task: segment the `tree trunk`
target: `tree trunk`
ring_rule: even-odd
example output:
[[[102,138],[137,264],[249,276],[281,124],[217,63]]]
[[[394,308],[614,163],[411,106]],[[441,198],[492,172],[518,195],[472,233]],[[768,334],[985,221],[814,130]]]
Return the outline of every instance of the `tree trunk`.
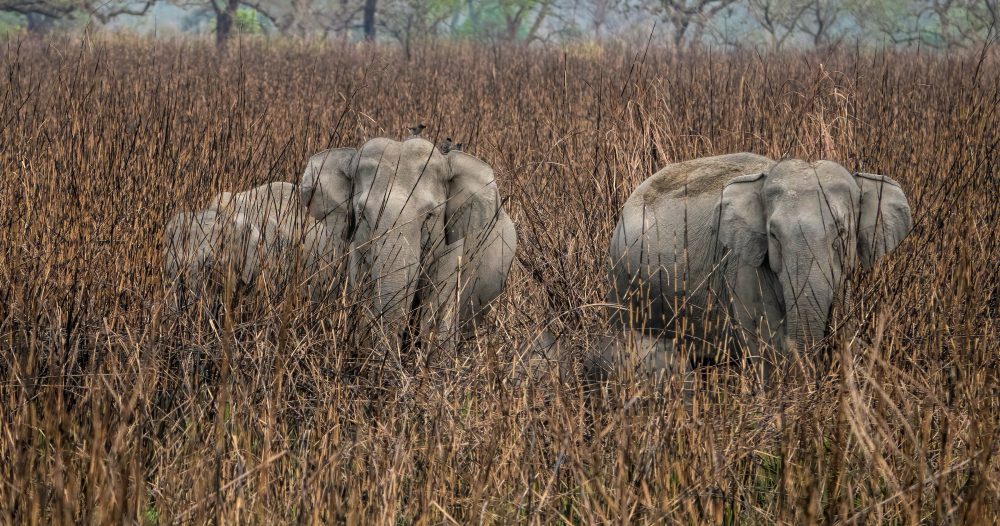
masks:
[[[366,41],[373,42],[376,36],[375,20],[376,12],[377,0],[365,0],[365,3],[363,11],[363,25],[364,37]]]
[[[46,15],[35,13],[30,13],[26,15],[27,26],[26,26],[29,33],[38,34],[43,34],[49,32],[54,25],[55,19]]]
[[[227,47],[230,36],[233,23],[233,17],[227,11],[219,14],[216,21],[216,45],[221,50]]]
[[[686,47],[689,49],[698,47],[701,44],[703,36],[704,36],[705,24],[697,21],[694,25],[693,31],[691,37],[688,41]]]
[[[217,12],[216,19],[216,45],[219,50],[225,50],[228,46],[234,25],[236,12],[239,6],[239,0],[228,0],[225,5],[224,9]]]
[[[550,3],[545,3],[538,13],[526,37],[525,42],[530,43],[535,39],[544,21],[548,15],[550,10]]]
[[[407,18],[407,23],[405,27],[404,39],[403,40],[404,54],[407,62],[409,62],[412,57],[411,52],[412,48],[411,47],[414,30],[413,25],[413,17],[411,16]]]
[[[684,19],[675,24],[674,35],[674,43],[675,49],[680,50],[684,45],[684,39],[691,21]]]
[[[476,4],[474,0],[468,0],[467,3],[469,20],[473,29],[474,30],[478,30],[480,26],[480,11]]]

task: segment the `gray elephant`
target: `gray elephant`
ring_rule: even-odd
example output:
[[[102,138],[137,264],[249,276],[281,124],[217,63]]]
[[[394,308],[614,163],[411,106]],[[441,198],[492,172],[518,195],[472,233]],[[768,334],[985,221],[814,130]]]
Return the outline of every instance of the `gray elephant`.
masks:
[[[291,182],[274,182],[235,194],[224,192],[217,197],[213,204],[213,210],[245,217],[260,232],[261,240],[259,260],[284,279],[293,275],[297,269],[303,271],[303,280],[312,291],[318,293],[335,280],[340,261],[343,256],[339,251],[334,236],[327,232],[325,226],[313,218],[300,200],[300,188]]]
[[[674,372],[686,368],[680,366],[680,356],[673,352],[669,340],[638,331],[627,330],[615,331],[610,334],[590,333],[583,339],[575,338],[570,334],[555,335],[550,330],[542,330],[518,349],[511,377],[515,384],[539,380],[554,372],[562,379],[574,375],[573,347],[583,349],[581,367],[582,379],[588,382],[597,382],[609,380],[614,373],[630,371],[645,378],[652,376],[668,377]]]
[[[621,326],[670,341],[709,342],[701,347],[706,352],[745,350],[756,363],[763,362],[765,378],[771,374],[763,351],[785,354],[791,348],[820,340],[825,335],[830,309],[842,287],[845,273],[859,263],[864,270],[871,269],[876,259],[894,249],[912,228],[911,212],[902,188],[887,176],[851,172],[834,162],[774,161],[757,155],[741,153],[692,160],[667,166],[641,184],[627,200],[610,244],[612,290],[609,299],[621,305],[615,317]],[[675,352],[672,346],[658,352]]]
[[[300,202],[298,187],[285,181],[263,185],[240,193],[224,192],[212,199],[208,209],[198,212],[181,212],[167,224],[164,264],[166,278],[171,282],[185,281],[186,285],[194,289],[222,285],[225,281],[227,271],[232,270],[239,286],[252,286],[262,274],[268,282],[281,288],[300,271],[302,280],[317,295],[332,279],[336,263],[330,236],[326,234],[324,227],[310,216]]]
[[[311,215],[324,225],[338,251],[349,253],[349,285],[355,296],[363,300],[372,318],[393,326],[392,333],[399,333],[416,307],[423,311],[419,315],[425,329],[436,322],[440,333],[481,320],[493,300],[501,293],[515,254],[517,240],[514,225],[504,210],[492,168],[483,161],[457,150],[444,155],[430,142],[416,137],[401,142],[379,137],[365,143],[360,149],[340,148],[328,150],[311,157],[300,185],[301,197]]]
[[[245,286],[253,283],[259,271],[258,248],[260,241],[260,233],[246,217],[221,213],[213,209],[196,212],[183,212],[176,215],[165,225],[164,276],[168,284],[182,286],[197,292],[215,292],[226,283],[228,273],[232,270],[233,286]]]

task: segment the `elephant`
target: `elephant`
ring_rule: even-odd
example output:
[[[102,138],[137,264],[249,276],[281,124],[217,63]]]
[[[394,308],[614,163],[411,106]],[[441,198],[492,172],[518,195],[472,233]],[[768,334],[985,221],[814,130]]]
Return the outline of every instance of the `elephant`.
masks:
[[[224,192],[212,199],[208,209],[198,212],[181,212],[168,223],[166,230],[165,270],[168,280],[187,279],[193,287],[224,283],[226,267],[231,267],[238,279],[237,284],[243,287],[254,285],[260,275],[281,290],[301,269],[304,282],[316,298],[334,278],[336,263],[331,236],[327,234],[323,225],[312,218],[301,204],[297,186],[286,181],[262,185],[239,193]]]
[[[372,320],[378,320],[390,327],[389,334],[402,334],[417,309],[422,332],[438,324],[438,334],[479,323],[503,289],[515,255],[517,237],[513,222],[503,208],[493,169],[484,161],[458,150],[444,155],[430,142],[415,136],[401,142],[386,138],[373,138],[358,148],[333,148],[310,157],[300,184],[301,199],[312,216],[326,227],[336,251],[348,254],[348,287],[364,304]]]
[[[325,226],[310,215],[300,200],[300,191],[297,185],[289,182],[276,182],[266,184],[235,194],[224,192],[213,201],[213,208],[220,211],[245,217],[262,233],[260,261],[272,266],[277,276],[288,278],[296,271],[296,264],[304,273],[305,281],[312,291],[320,292],[335,279],[340,257],[333,237],[326,230]]]
[[[246,286],[253,283],[259,271],[259,264],[257,248],[260,242],[260,232],[245,216],[224,214],[213,209],[194,212],[182,212],[175,215],[165,227],[164,272],[167,283],[182,285],[192,290],[214,292],[226,283],[228,271],[232,269],[235,287]]]
[[[599,332],[589,333],[582,339],[570,334],[557,335],[548,330],[543,330],[519,347],[512,373],[512,380],[517,384],[533,381],[554,371],[562,378],[573,376],[575,368],[571,349],[574,344],[584,349],[580,371],[585,382],[596,383],[610,379],[615,372],[615,364],[625,365],[639,376],[660,375],[666,378],[674,372],[683,369],[679,366],[680,358],[676,353],[666,351],[671,350],[669,341],[638,331],[615,331],[609,334]]]
[[[750,153],[737,153],[696,159],[668,165],[640,185],[626,201],[608,249],[611,258],[609,302],[620,306],[613,317],[619,326],[674,342],[709,342],[695,358],[710,359],[709,353],[732,358],[742,351],[754,367],[761,366],[766,381],[783,356],[825,337],[831,307],[842,291],[845,274],[858,266],[870,271],[878,258],[893,250],[912,229],[912,218],[907,198],[899,184],[888,176],[851,172],[833,161],[774,160]],[[678,351],[671,345],[657,352],[673,353]]]

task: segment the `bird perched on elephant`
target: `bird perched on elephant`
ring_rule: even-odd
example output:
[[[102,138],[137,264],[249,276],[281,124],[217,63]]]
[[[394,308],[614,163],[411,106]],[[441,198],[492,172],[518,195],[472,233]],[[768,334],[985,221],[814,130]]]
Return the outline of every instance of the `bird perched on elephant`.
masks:
[[[192,288],[223,284],[230,269],[238,279],[237,285],[251,286],[263,275],[271,285],[282,289],[300,270],[302,279],[316,295],[332,280],[336,264],[332,241],[322,225],[310,216],[299,200],[299,191],[296,185],[286,182],[275,182],[237,193],[224,192],[212,199],[207,209],[199,212],[183,212],[175,216],[166,226],[165,273],[169,281],[185,280]]]
[[[349,253],[349,289],[366,305],[371,318],[392,326],[390,333],[401,333],[414,309],[422,311],[419,317],[424,328],[437,322],[439,333],[481,320],[492,301],[501,293],[515,254],[517,239],[513,223],[504,210],[492,167],[481,160],[463,152],[442,153],[430,142],[415,136],[401,142],[385,138],[371,139],[358,149],[337,147],[314,155],[309,161],[300,185],[301,197],[310,214],[326,227],[341,251]]]
[[[609,299],[621,305],[615,317],[623,326],[672,341],[709,342],[704,348],[727,353],[741,348],[769,378],[772,359],[762,357],[764,350],[777,350],[779,359],[792,346],[799,347],[824,338],[831,308],[843,286],[845,273],[859,265],[869,271],[879,257],[893,250],[912,228],[911,210],[899,183],[883,175],[852,173],[833,161],[772,160],[749,152],[696,159],[669,165],[642,183],[628,198],[614,231],[610,247],[612,288]]]

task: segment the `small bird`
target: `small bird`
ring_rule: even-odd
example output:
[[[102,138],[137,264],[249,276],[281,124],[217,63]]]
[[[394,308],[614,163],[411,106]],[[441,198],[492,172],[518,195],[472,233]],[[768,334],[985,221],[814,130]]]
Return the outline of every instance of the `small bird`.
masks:
[[[458,143],[454,146],[453,150],[456,151],[462,151],[463,147],[463,143]]]
[[[439,147],[441,153],[447,155],[452,148],[452,140],[450,137],[446,137],[445,139]]]
[[[408,128],[412,138],[413,137],[418,137],[421,133],[426,127],[426,124],[420,123],[415,126]]]

